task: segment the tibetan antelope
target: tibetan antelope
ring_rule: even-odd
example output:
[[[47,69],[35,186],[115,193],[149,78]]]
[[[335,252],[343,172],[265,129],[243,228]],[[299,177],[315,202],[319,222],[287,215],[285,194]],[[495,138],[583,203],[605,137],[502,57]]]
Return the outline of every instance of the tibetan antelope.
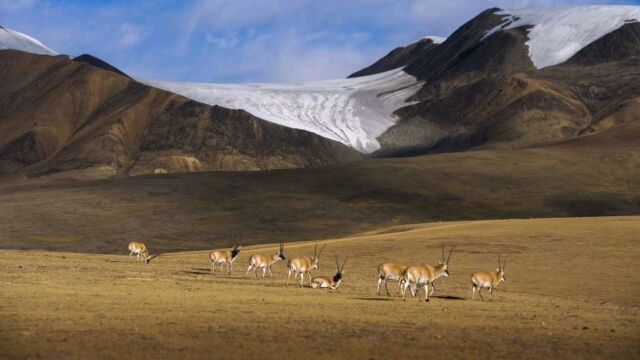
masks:
[[[445,260],[445,250],[443,244],[442,249],[442,260],[434,267],[429,265],[417,266],[411,266],[406,269],[404,277],[404,285],[402,293],[404,300],[406,295],[406,290],[411,284],[411,292],[413,296],[417,296],[420,302],[420,296],[417,289],[422,286],[425,290],[425,301],[429,301],[431,296],[435,290],[434,281],[441,277],[449,277],[448,264],[455,246],[451,248],[447,258]],[[429,286],[431,286],[431,291],[429,291]]]
[[[378,276],[377,295],[380,295],[380,288],[382,283],[384,282],[384,286],[388,297],[390,294],[387,285],[388,280],[398,281],[398,290],[396,296],[400,296],[401,287],[404,282],[404,273],[408,266],[392,263],[382,263],[378,268]]]
[[[237,260],[240,250],[242,247],[237,240],[234,240],[234,244],[231,250],[222,250],[212,251],[209,255],[211,262],[211,273],[215,276],[215,265],[218,264],[220,265],[220,271],[222,271],[223,265],[226,264],[227,272],[230,276],[233,271],[233,263]]]
[[[506,263],[506,257],[504,263],[501,263],[501,258],[499,255],[499,260],[498,267],[495,272],[478,272],[473,274],[471,278],[472,286],[472,299],[474,301],[476,290],[480,296],[481,300],[484,301],[481,292],[481,288],[488,288],[490,292],[490,299],[492,302],[492,295],[493,291],[500,283],[506,281],[504,271]]]
[[[337,255],[335,259],[336,261],[337,271],[335,275],[332,277],[321,276],[315,277],[311,280],[311,288],[328,288],[334,290],[338,288],[341,284],[343,280],[344,267],[347,261],[348,255],[345,259],[341,267],[338,261]]]
[[[140,261],[141,256],[145,264],[147,264],[150,262],[151,258],[149,255],[149,252],[144,244],[139,242],[132,242],[128,244],[128,249],[130,252],[130,258],[133,262],[133,254],[137,255],[136,260],[136,261]]]
[[[266,271],[268,270],[271,277],[273,277],[272,268],[271,270],[272,265],[281,260],[285,260],[286,259],[283,252],[284,243],[280,243],[280,245],[278,253],[268,256],[259,254],[255,254],[251,256],[249,260],[249,265],[245,277],[248,278],[249,272],[253,270],[256,279],[258,279],[257,270],[262,269],[263,274],[262,278],[264,279],[266,275]]]
[[[318,244],[316,243],[314,250],[314,256],[312,257],[307,256],[297,257],[293,258],[288,261],[288,275],[287,282],[286,286],[288,287],[291,275],[294,274],[294,278],[299,287],[302,287],[304,282],[304,275],[308,274],[310,286],[311,284],[311,274],[310,270],[319,269],[319,260],[320,256],[326,245],[323,245],[318,253]],[[299,284],[297,279],[298,273],[300,276],[300,280]]]

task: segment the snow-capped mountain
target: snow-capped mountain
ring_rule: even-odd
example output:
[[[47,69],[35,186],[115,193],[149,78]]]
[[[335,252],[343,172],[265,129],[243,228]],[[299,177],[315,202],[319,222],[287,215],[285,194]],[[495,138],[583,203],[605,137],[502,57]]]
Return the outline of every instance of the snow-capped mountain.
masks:
[[[467,22],[440,44],[426,49],[408,61],[404,70],[425,83],[412,99],[418,102],[397,111],[398,123],[377,138],[382,148],[376,156],[405,156],[437,152],[461,151],[478,147],[495,146],[512,148],[556,142],[599,133],[640,118],[640,72],[637,65],[640,58],[640,6],[581,6],[562,9],[540,10],[513,10],[489,9]]]
[[[43,55],[57,55],[57,53],[44,45],[39,41],[25,34],[12,30],[4,28],[0,26],[0,50],[11,49]]]
[[[0,65],[9,70],[0,72],[0,93],[8,109],[0,109],[0,115],[15,122],[16,130],[0,135],[0,170],[20,168],[15,159],[41,161],[40,156],[58,154],[42,168],[73,167],[117,162],[118,171],[139,172],[213,170],[251,170],[315,166],[361,159],[364,152],[379,156],[406,156],[484,148],[515,148],[547,145],[614,130],[640,119],[640,21],[640,6],[592,6],[553,10],[516,10],[487,9],[446,38],[428,36],[410,45],[398,47],[372,65],[344,79],[292,84],[210,84],[131,79],[110,65],[87,55],[72,59],[0,51]],[[36,53],[56,54],[34,39],[3,29],[0,46]],[[33,80],[32,93],[10,84],[21,82],[29,66],[20,66],[20,59],[35,58],[43,60],[41,78]],[[50,107],[73,100],[65,109],[93,109],[83,121],[75,112],[50,112]],[[95,136],[82,136],[78,143],[70,140],[77,134],[54,129],[74,129],[77,124],[85,131],[96,131]],[[87,74],[74,71],[79,65],[94,76],[85,89],[75,89],[85,82],[73,78]],[[64,85],[43,94],[42,85],[57,77]],[[24,128],[19,126],[37,123],[49,114],[55,117],[53,124]],[[96,125],[95,116],[100,118],[108,133]],[[64,62],[64,67],[47,67],[56,61]],[[45,102],[35,95],[53,97]],[[94,94],[107,94],[96,102]],[[57,147],[75,145],[71,150]],[[62,69],[66,73],[47,74]],[[3,165],[2,158],[12,159]],[[71,91],[78,96],[67,97]]]
[[[333,80],[299,84],[259,84],[237,85],[211,84],[190,84],[139,80],[145,83],[207,104],[245,110],[256,116],[281,125],[306,130],[343,143],[365,153],[371,153],[381,148],[377,138],[394,125],[398,119],[392,112],[411,104],[405,101],[424,85],[399,68],[380,73],[343,80]],[[582,6],[564,9],[542,10],[509,10],[494,12],[503,19],[482,35],[483,41],[496,33],[525,26],[529,27],[527,44],[530,59],[538,69],[562,63],[594,41],[624,25],[640,19],[640,6]],[[378,72],[392,66],[403,66],[413,58],[427,55],[448,39],[435,36],[426,36],[420,43],[397,49],[382,59],[380,66],[372,71]]]
[[[137,79],[142,83],[178,94],[209,105],[217,105],[233,109],[243,109],[258,117],[280,125],[308,131],[345,144],[362,152],[369,153],[379,149],[379,145],[376,138],[395,123],[397,119],[393,115],[393,111],[410,104],[405,101],[421,88],[422,83],[400,69],[396,69],[379,74],[349,79],[329,80],[295,84],[207,84],[158,81]]]
[[[562,63],[594,41],[626,24],[640,21],[640,6],[580,6],[562,9],[540,10],[510,10],[500,11],[495,13],[505,17],[504,22],[496,26],[485,34],[484,39],[499,31],[518,28],[524,26],[531,27],[527,35],[529,40],[526,42],[531,60],[538,69]]]

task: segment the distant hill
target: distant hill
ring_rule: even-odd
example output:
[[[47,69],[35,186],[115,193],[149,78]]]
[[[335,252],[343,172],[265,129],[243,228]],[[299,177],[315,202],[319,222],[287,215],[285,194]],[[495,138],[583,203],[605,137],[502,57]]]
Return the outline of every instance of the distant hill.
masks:
[[[73,181],[73,172],[29,180],[0,182],[0,217],[11,220],[0,225],[0,248],[13,248],[122,253],[131,239],[143,240],[158,251],[210,249],[228,247],[231,233],[244,233],[244,244],[270,243],[328,238],[395,225],[444,220],[560,217],[640,214],[640,160],[638,123],[629,123],[612,130],[546,147],[511,150],[485,150],[400,158],[372,159],[319,168],[258,172],[218,172],[157,175],[93,181]]]

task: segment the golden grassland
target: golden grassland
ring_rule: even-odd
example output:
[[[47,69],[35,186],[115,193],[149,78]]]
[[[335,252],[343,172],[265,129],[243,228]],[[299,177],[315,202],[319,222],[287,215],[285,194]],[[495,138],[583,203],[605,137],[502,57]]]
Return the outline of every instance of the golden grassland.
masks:
[[[327,246],[315,275],[331,275],[335,270],[333,257],[349,255],[343,286],[335,291],[286,286],[286,261],[274,265],[275,278],[260,280],[243,278],[250,253],[275,253],[277,244],[243,248],[232,276],[210,274],[207,252],[163,253],[148,264],[130,263],[123,243],[123,256],[37,251],[0,250],[0,358],[291,358],[296,357],[365,359],[446,357],[453,358],[544,358],[638,358],[640,354],[640,275],[640,216],[618,217],[477,221],[420,224],[388,228],[344,238],[323,241]],[[450,264],[451,277],[438,280],[434,299],[430,303],[376,296],[376,265],[389,260],[408,264],[435,263],[440,257],[440,245],[457,245]],[[495,269],[498,254],[508,255],[505,283],[499,286],[492,302],[470,301],[470,274],[475,271]],[[312,255],[314,242],[286,243],[285,256]]]

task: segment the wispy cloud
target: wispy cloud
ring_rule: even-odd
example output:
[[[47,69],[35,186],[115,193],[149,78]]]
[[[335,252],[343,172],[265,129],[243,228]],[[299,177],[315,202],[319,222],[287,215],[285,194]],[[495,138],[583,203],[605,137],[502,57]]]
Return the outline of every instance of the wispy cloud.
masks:
[[[137,26],[127,23],[120,25],[119,29],[120,35],[120,39],[118,42],[118,47],[125,48],[130,48],[136,45],[142,41],[146,36],[141,28]]]

